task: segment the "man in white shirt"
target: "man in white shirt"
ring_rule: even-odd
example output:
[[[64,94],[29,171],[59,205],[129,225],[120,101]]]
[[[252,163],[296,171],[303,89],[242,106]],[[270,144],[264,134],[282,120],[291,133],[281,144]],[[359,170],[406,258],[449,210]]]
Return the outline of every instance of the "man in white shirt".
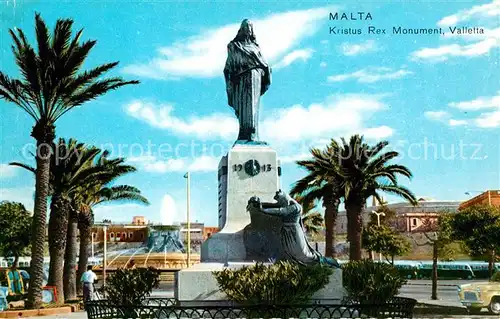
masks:
[[[90,265],[88,266],[87,267],[87,271],[83,273],[81,278],[81,282],[83,285],[83,291],[84,303],[86,304],[87,301],[92,300],[94,292],[94,283],[97,279],[97,278],[96,274],[92,271],[92,266]]]

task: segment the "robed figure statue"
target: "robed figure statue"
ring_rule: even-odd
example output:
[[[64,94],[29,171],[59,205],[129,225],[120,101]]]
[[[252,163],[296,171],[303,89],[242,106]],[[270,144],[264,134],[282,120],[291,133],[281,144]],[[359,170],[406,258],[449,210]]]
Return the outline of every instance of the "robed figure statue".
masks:
[[[241,26],[236,36],[228,45],[228,54],[224,70],[228,103],[234,110],[239,122],[239,128],[238,141],[258,141],[259,102],[261,97],[269,88],[271,81],[271,70],[261,53],[255,37],[252,23],[246,19],[241,24]]]

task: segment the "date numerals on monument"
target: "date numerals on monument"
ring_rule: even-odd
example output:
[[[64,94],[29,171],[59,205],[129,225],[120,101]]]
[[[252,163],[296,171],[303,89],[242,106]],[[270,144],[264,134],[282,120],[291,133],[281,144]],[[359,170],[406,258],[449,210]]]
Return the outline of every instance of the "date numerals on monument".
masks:
[[[250,160],[242,164],[237,164],[233,165],[233,171],[235,172],[239,172],[243,170],[249,175],[251,176],[255,176],[261,172],[270,172],[272,168],[271,164],[265,164],[261,165],[257,160]]]

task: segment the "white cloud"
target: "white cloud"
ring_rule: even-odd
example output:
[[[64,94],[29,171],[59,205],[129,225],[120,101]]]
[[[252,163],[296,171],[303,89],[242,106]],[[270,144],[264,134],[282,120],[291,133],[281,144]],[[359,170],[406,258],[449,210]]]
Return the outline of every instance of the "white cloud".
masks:
[[[261,120],[260,133],[261,140],[267,141],[278,149],[284,160],[287,161],[287,157],[294,158],[301,153],[306,153],[311,144],[335,137],[345,136],[353,134],[362,134],[368,139],[379,139],[389,137],[394,133],[392,128],[385,126],[370,126],[366,123],[374,113],[382,111],[388,107],[382,100],[386,96],[382,94],[345,94],[326,97],[324,101],[306,106],[299,104],[274,110]],[[144,171],[160,173],[194,171],[216,171],[222,153],[214,154],[215,150],[211,149],[208,153],[203,152],[204,156],[196,156],[190,153],[188,157],[178,157],[178,153],[168,158],[153,154],[137,157],[130,157],[129,161]],[[190,130],[180,130],[170,125],[157,126],[158,116],[156,114],[147,117],[154,126],[171,129],[176,133],[189,134],[197,134],[201,132]],[[136,115],[138,110],[142,108],[143,103],[132,103],[132,113]],[[214,122],[206,126],[216,129],[221,125],[219,120],[211,118]],[[176,119],[187,127],[191,127],[191,122]],[[236,122],[233,134],[228,138],[232,140],[236,137],[237,126]],[[208,121],[208,119],[195,119],[199,121]]]
[[[377,82],[383,80],[387,80],[398,79],[413,73],[412,72],[404,69],[396,70],[385,67],[369,67],[350,73],[343,74],[330,76],[326,79],[330,82],[339,82],[351,79],[355,79],[360,83],[372,83]]]
[[[264,140],[270,140],[278,142],[294,142],[324,138],[329,138],[338,134],[342,134],[346,132],[360,132],[366,129],[364,122],[374,113],[382,110],[386,108],[386,104],[381,101],[384,95],[352,94],[332,96],[320,103],[315,103],[308,106],[296,105],[286,108],[278,109],[269,117],[265,119],[262,124],[262,136]]]
[[[177,219],[179,218],[175,200],[169,194],[165,194],[162,199],[161,205],[160,212],[161,221],[163,225],[173,225],[174,222],[179,220]]]
[[[425,117],[432,120],[442,120],[448,117],[449,116],[448,112],[444,111],[427,111],[425,112],[424,113]]]
[[[488,4],[475,6],[469,9],[463,10],[455,14],[443,18],[436,24],[440,27],[445,28],[446,34],[442,39],[447,40],[457,40],[476,41],[473,43],[464,45],[458,43],[448,44],[444,44],[434,48],[423,48],[416,51],[411,54],[412,60],[425,60],[439,62],[445,61],[452,57],[475,57],[487,54],[495,48],[500,47],[500,28],[490,29],[486,26],[491,25],[498,26],[498,17],[500,14],[500,1],[496,0]],[[449,27],[461,27],[460,23],[466,22],[470,25],[484,28],[484,34],[464,34],[460,35],[449,32]]]
[[[211,77],[220,76],[224,66],[227,53],[227,43],[233,39],[239,28],[240,24],[232,24],[208,30],[199,34],[176,42],[168,46],[159,49],[159,56],[146,63],[133,64],[125,67],[123,71],[130,74],[158,79],[168,79],[184,77]],[[307,10],[293,11],[271,15],[264,18],[253,20],[255,33],[263,54],[271,65],[282,60],[298,44],[304,39],[316,33],[322,23],[326,21],[325,17],[332,8],[326,7]]]
[[[134,163],[140,169],[147,172],[161,173],[172,172],[184,172],[188,171],[193,172],[205,172],[217,170],[220,158],[218,156],[204,155],[190,159],[186,158],[174,158],[164,159],[151,155],[146,156],[132,157],[127,160],[131,163]]]
[[[361,54],[378,51],[379,49],[374,40],[367,40],[367,41],[360,43],[354,44],[356,43],[342,43],[340,46],[340,50],[343,55],[348,56],[353,56]]]
[[[461,45],[457,44],[445,45],[435,48],[423,48],[411,54],[414,59],[427,59],[437,61],[445,61],[452,57],[456,57],[460,56],[467,57],[473,57],[483,55],[487,53],[492,49],[496,47],[500,46],[500,41],[498,37],[495,38],[491,37],[475,43],[467,45]]]
[[[438,26],[442,27],[453,26],[461,22],[463,22],[475,17],[478,18],[493,17],[500,14],[500,1],[495,0],[492,2],[487,4],[475,6],[469,9],[463,10],[456,13],[452,15],[444,17],[438,22]]]
[[[376,139],[376,140],[385,138],[389,137],[393,135],[394,131],[393,129],[385,125],[383,126],[372,128],[368,128],[361,131],[361,134],[368,139]]]
[[[498,91],[496,96],[490,96],[492,97],[485,96],[479,97],[475,99],[470,101],[456,102],[449,103],[449,106],[463,110],[473,111],[477,110],[493,108],[500,108],[500,91]]]
[[[382,109],[386,106],[381,100],[384,95],[352,94],[328,97],[324,102],[312,104],[308,106],[298,105],[276,109],[261,120],[260,133],[261,139],[271,142],[294,141],[324,137],[329,137],[329,133],[342,132],[361,132],[364,128],[364,120],[368,119],[370,115]],[[238,130],[238,123],[236,117],[216,114],[204,117],[193,117],[187,120],[175,117],[172,113],[173,107],[167,104],[161,104],[157,106],[152,103],[136,100],[125,106],[128,114],[144,121],[154,127],[170,130],[175,134],[192,136],[204,140],[221,138],[225,140],[232,140],[236,138]],[[162,172],[183,170],[191,164],[175,157],[165,160],[160,160],[141,157],[145,170]],[[199,170],[205,170],[206,166],[210,159],[205,158],[202,162],[196,162],[192,169]]]
[[[469,123],[465,120],[460,120],[450,119],[448,122],[449,125],[452,126],[461,126],[466,125]]]
[[[273,69],[279,69],[288,66],[294,62],[298,60],[307,61],[312,55],[314,51],[315,50],[309,49],[299,49],[301,50],[296,50],[288,54],[279,62],[273,66]]]
[[[320,67],[324,68],[325,67],[327,66],[327,63],[323,61],[323,62],[320,63]]]
[[[450,118],[452,115],[445,111],[430,111],[424,113],[427,118],[445,123],[451,126],[463,126],[471,124],[477,127],[484,128],[493,128],[500,127],[500,91],[498,91],[496,96],[481,96],[474,99],[473,100],[448,103],[448,106],[463,111],[467,111],[466,114],[473,114],[472,118],[459,120]],[[483,112],[478,114],[472,112]],[[487,112],[484,110],[490,110]]]
[[[201,139],[218,138],[228,139],[237,136],[238,128],[238,123],[236,118],[221,114],[213,114],[203,117],[193,117],[187,120],[179,118],[172,114],[174,109],[172,105],[168,104],[157,104],[136,100],[126,105],[126,112],[130,115],[145,122],[154,127],[171,130],[175,133],[185,135],[192,135]]]
[[[476,126],[483,128],[500,128],[500,110],[497,110],[499,111],[484,113],[480,115],[480,116],[476,118],[474,122],[475,122]]]
[[[13,177],[16,175],[18,167],[17,169],[16,167],[6,164],[0,164],[0,179],[4,178],[8,178]]]
[[[34,208],[34,201],[35,187],[20,187],[18,188],[0,188],[0,201],[6,200],[9,201],[18,202],[23,204],[27,210],[32,212]]]

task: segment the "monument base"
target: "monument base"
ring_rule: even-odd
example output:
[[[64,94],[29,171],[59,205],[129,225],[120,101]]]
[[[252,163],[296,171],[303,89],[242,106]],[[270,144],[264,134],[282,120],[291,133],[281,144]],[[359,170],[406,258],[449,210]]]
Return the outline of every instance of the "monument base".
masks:
[[[214,234],[202,244],[201,249],[202,262],[206,262],[210,263],[214,261],[219,262],[226,263],[229,261],[242,261],[246,260],[246,251],[244,241],[244,229],[237,232],[219,232]]]
[[[189,268],[178,271],[175,276],[175,289],[174,294],[180,306],[225,306],[233,304],[224,293],[219,290],[217,282],[212,272],[222,270],[226,267],[221,263],[200,263]],[[329,284],[325,287],[314,294],[312,302],[318,304],[339,304],[344,297],[345,293],[342,283],[342,269],[333,269],[333,274],[331,275]],[[250,262],[229,262],[227,268],[236,269],[255,264]]]

